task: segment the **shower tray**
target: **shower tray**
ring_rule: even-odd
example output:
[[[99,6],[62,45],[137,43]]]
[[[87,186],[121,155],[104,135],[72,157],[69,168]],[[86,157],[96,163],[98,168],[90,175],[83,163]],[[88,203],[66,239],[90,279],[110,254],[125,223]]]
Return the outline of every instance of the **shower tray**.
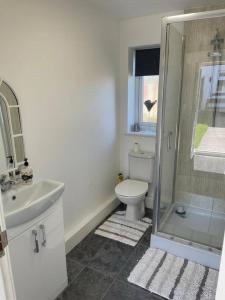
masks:
[[[174,254],[191,260],[204,265],[219,270],[221,250],[224,232],[225,222],[225,214],[213,212],[188,205],[181,202],[176,202],[168,211],[162,221],[159,230],[156,234],[152,234],[151,239],[151,247],[156,247]],[[185,215],[180,215],[176,214],[176,208],[179,206],[183,206],[185,210]]]

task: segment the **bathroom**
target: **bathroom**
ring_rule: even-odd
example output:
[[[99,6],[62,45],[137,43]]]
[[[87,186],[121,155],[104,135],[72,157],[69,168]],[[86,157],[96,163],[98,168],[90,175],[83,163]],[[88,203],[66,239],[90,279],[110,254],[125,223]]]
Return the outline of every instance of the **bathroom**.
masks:
[[[160,294],[151,286],[144,288],[132,281],[132,272],[150,248],[159,249],[185,261],[197,261],[207,272],[220,269],[218,283],[216,299],[225,299],[223,250],[224,216],[224,193],[223,150],[212,167],[210,155],[206,156],[198,135],[198,147],[193,146],[200,124],[209,124],[201,130],[222,128],[223,106],[217,111],[209,107],[207,112],[198,108],[198,101],[205,98],[204,73],[215,72],[225,57],[224,1],[205,0],[159,1],[71,0],[61,1],[10,0],[1,2],[0,19],[1,42],[0,59],[0,94],[3,99],[5,94],[1,89],[5,82],[19,102],[10,104],[5,114],[10,116],[13,109],[21,129],[17,132],[11,131],[7,135],[13,137],[12,152],[4,156],[13,156],[13,163],[7,158],[7,167],[0,170],[0,176],[13,170],[13,181],[17,168],[24,169],[33,175],[32,182],[14,184],[1,194],[1,228],[7,230],[8,240],[4,256],[0,257],[0,299],[20,300],[75,299],[185,299],[174,292]],[[145,183],[150,182],[141,194],[145,199],[145,213],[146,229],[135,246],[95,233],[96,229],[112,214],[124,212],[126,206],[117,199],[121,196],[114,192],[119,180],[118,174],[122,173],[124,180],[131,176],[132,158],[136,159],[137,154],[146,153],[144,164],[140,168],[141,175],[147,170]],[[31,190],[39,182],[40,193],[54,189],[57,200],[52,195],[61,215],[53,218],[61,223],[59,235],[54,224],[51,232],[55,233],[54,238],[44,243],[46,233],[43,229],[41,218],[34,227],[30,225],[30,245],[33,258],[26,260],[26,246],[23,242],[12,250],[13,234],[17,237],[23,236],[16,230],[17,215],[4,215],[5,199],[11,198],[10,209],[19,208],[29,195],[19,194],[19,190]],[[152,102],[157,101],[146,115],[153,120],[149,126],[139,121],[140,111],[136,98],[135,55],[138,51],[160,49],[160,70],[156,76],[159,81],[159,95],[155,94]],[[45,264],[52,262],[42,279],[42,272],[37,275],[38,261],[45,250],[49,251]],[[56,236],[60,238],[60,258],[56,258],[53,247]],[[216,290],[214,286],[213,296],[201,298],[198,293],[188,299],[214,299]],[[26,219],[20,227],[32,222],[27,210]],[[5,142],[0,140],[0,163]],[[24,157],[28,158],[29,166],[23,167]],[[206,19],[201,12],[210,11]],[[187,16],[175,19],[168,16]],[[192,13],[200,13],[194,20]],[[18,147],[20,155],[13,155]],[[15,224],[6,228],[9,221]],[[177,101],[168,103],[169,98]],[[171,29],[165,33],[165,26]],[[219,88],[223,90],[222,79]],[[41,214],[47,214],[43,207]],[[12,128],[15,124],[11,116]],[[216,225],[211,228],[209,222]],[[212,100],[211,107],[216,107]],[[135,172],[139,171],[135,165]]]

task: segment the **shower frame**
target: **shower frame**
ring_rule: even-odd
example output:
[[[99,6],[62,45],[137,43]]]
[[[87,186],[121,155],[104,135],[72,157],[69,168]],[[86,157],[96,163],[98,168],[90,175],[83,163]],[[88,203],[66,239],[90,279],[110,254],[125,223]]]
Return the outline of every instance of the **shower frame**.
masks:
[[[216,10],[201,12],[184,14],[180,15],[170,16],[162,18],[161,35],[161,42],[160,65],[160,74],[159,95],[159,99],[157,131],[156,151],[155,174],[154,186],[153,207],[153,236],[157,237],[157,233],[159,233],[160,217],[160,201],[161,191],[162,157],[162,151],[163,149],[162,144],[163,130],[165,118],[165,98],[167,78],[168,66],[168,44],[169,28],[170,24],[179,23],[187,21],[191,21],[205,19],[221,17],[225,17],[225,9],[219,9],[221,10]],[[179,123],[180,113],[179,111],[175,139],[175,165],[173,177],[173,195],[175,190],[175,179],[177,155],[179,148]],[[180,110],[182,98],[181,96],[182,92],[182,77],[181,82],[179,96],[179,106],[178,111]],[[186,240],[178,239],[182,243]],[[172,245],[169,245],[170,250]],[[181,68],[184,69],[182,64]],[[165,244],[166,242],[166,236],[165,238]],[[183,41],[184,44],[184,38]],[[183,70],[182,71],[183,76]]]

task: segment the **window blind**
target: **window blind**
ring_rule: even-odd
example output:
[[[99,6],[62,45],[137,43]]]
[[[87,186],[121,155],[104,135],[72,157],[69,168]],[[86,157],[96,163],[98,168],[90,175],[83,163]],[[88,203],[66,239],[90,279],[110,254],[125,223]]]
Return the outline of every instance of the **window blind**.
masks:
[[[160,48],[153,48],[151,49],[144,49],[136,50],[135,59],[135,76],[142,76],[159,75],[160,52]]]

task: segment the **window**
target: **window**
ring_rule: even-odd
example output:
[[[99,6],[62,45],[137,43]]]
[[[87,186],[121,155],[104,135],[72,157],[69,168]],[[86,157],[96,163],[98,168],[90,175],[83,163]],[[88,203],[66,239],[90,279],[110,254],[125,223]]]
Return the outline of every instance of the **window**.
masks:
[[[145,76],[137,77],[136,80],[136,99],[138,103],[138,123],[143,126],[143,125],[147,125],[152,123],[156,124],[157,122],[157,110],[158,104],[157,106],[158,98],[158,97],[159,75],[154,75],[150,76]]]
[[[145,49],[135,50],[135,91],[136,113],[135,124],[138,124],[138,129],[142,131],[153,129],[153,131],[156,127],[157,119],[158,98],[159,76],[159,66],[160,48],[152,48],[150,49]]]

